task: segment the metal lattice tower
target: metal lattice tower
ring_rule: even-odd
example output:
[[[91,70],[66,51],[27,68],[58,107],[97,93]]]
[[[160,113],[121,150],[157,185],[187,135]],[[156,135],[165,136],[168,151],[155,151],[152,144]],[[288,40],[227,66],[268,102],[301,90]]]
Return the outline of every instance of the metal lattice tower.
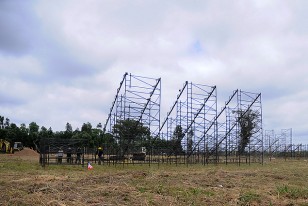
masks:
[[[215,136],[215,131],[216,125],[215,118],[217,115],[217,93],[216,86],[212,86],[190,83],[186,81],[180,90],[176,100],[169,111],[165,120],[164,120],[160,129],[160,136],[155,137],[169,141],[173,139],[174,132],[177,127],[180,127],[182,132],[182,138],[179,140],[182,147],[181,153],[188,157],[195,153],[202,151],[204,153],[206,148],[205,144],[200,144],[201,140],[206,140],[207,143],[212,142]],[[170,151],[169,155],[179,155],[178,152]],[[205,131],[208,131],[207,135]]]
[[[152,155],[146,160],[149,162],[162,162],[166,161],[180,163],[205,163],[236,162],[238,163],[263,162],[263,151],[269,151],[274,145],[273,141],[267,145],[263,143],[262,112],[261,94],[235,90],[226,102],[224,106],[218,114],[217,109],[217,90],[216,86],[210,86],[186,81],[180,90],[164,121],[160,122],[161,84],[160,79],[147,78],[125,73],[118,89],[103,131],[112,133],[112,129],[115,124],[121,120],[131,119],[141,123],[150,129],[151,133],[150,154]],[[248,135],[242,132],[245,130],[245,120],[247,124],[253,123],[253,126]],[[125,148],[122,155],[129,154]],[[254,116],[252,121],[247,120],[250,116]],[[126,147],[134,147],[129,142]]]
[[[252,111],[256,116],[255,120],[254,120],[256,124],[255,127],[252,132],[248,146],[249,147],[245,149],[248,154],[249,160],[250,163],[251,160],[255,162],[261,162],[263,163],[263,134],[262,113],[262,108],[261,93],[255,93],[240,91],[240,107],[242,111],[248,111],[246,112]]]
[[[291,158],[293,155],[293,150],[292,146],[293,148],[292,141],[292,128],[288,129],[282,129],[281,132],[281,137],[284,143],[284,146],[281,147],[284,147],[284,151],[285,157],[286,158],[288,153],[290,153]]]
[[[262,120],[262,113],[261,94],[246,92],[239,90],[235,90],[223,107],[217,117],[217,122],[218,128],[216,144],[213,147],[209,148],[208,158],[213,161],[220,162],[220,157],[224,157],[225,163],[232,162],[237,162],[239,163],[243,161],[247,162],[254,161],[263,162],[263,143]],[[241,145],[240,132],[241,126],[241,122],[245,115],[250,115],[251,112],[256,116],[254,120],[255,124],[255,128],[253,129],[252,134],[249,138],[248,144],[240,150]],[[221,115],[225,112],[225,116]],[[245,160],[242,160],[243,156]],[[251,157],[255,157],[252,160]]]
[[[121,120],[125,120],[127,119],[134,120],[138,123],[141,123],[145,126],[149,128],[152,136],[157,136],[159,131],[160,125],[160,114],[161,92],[161,79],[152,78],[133,75],[131,74],[125,73],[118,89],[107,119],[103,130],[105,134],[105,132],[112,133],[113,126]]]
[[[279,149],[279,144],[278,146],[279,140],[275,134],[274,130],[265,130],[264,139],[264,152],[269,155],[270,160]]]

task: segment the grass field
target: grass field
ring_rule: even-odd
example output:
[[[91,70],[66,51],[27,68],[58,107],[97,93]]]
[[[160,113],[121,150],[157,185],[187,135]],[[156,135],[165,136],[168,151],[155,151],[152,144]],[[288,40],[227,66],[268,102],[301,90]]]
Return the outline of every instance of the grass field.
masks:
[[[150,165],[119,165],[115,166],[93,165],[94,169],[90,170],[76,165],[52,165],[42,168],[36,160],[23,159],[6,155],[0,155],[0,205],[88,205],[104,205],[108,206],[115,205],[157,205],[161,206],[168,205],[294,205],[308,206],[308,162],[303,160],[274,160],[263,165],[258,164],[244,165],[210,165],[206,166],[198,165],[191,166],[179,165]]]

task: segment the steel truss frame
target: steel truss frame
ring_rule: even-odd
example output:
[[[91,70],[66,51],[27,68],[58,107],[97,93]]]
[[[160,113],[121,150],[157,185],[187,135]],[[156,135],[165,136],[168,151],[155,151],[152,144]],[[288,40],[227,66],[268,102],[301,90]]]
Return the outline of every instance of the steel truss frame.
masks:
[[[262,111],[261,94],[235,90],[219,113],[217,111],[217,90],[216,86],[211,86],[185,82],[179,92],[165,119],[160,124],[160,104],[161,100],[160,91],[160,79],[156,79],[152,84],[147,80],[142,80],[143,77],[134,76],[126,73],[121,82],[104,128],[104,133],[108,127],[111,134],[112,128],[119,120],[131,118],[142,123],[150,128],[153,139],[150,153],[149,163],[153,162],[198,163],[208,164],[209,162],[218,163],[222,162],[227,163],[233,162],[242,163],[259,162],[263,163],[263,142]],[[252,111],[256,114],[255,122],[256,126],[249,140],[244,149],[239,152],[240,138],[240,121]],[[157,148],[154,143],[159,139],[169,143],[169,148]],[[175,137],[175,132],[178,126],[180,129],[181,137]],[[181,150],[174,149],[174,142],[181,144]],[[130,151],[126,151],[121,155],[127,155]],[[132,80],[134,79],[138,80],[135,84]],[[129,148],[134,145],[128,145]]]
[[[217,91],[216,86],[211,86],[193,83],[186,81],[183,86],[183,88],[179,90],[176,100],[167,114],[167,116],[163,122],[158,135],[154,138],[154,142],[158,138],[168,141],[179,141],[182,147],[181,152],[170,147],[168,151],[164,150],[160,152],[156,151],[155,153],[167,154],[166,160],[162,160],[168,162],[173,162],[181,164],[188,163],[204,162],[204,155],[208,144],[215,144],[211,141],[214,139],[216,132],[216,125],[215,118],[217,115]],[[178,126],[181,126],[182,136],[178,139],[174,139],[175,131]],[[205,136],[204,130],[211,130],[211,136],[209,135]],[[202,139],[204,140],[205,144],[199,144]],[[159,150],[159,148],[155,148],[155,150]]]
[[[272,158],[279,157],[287,159],[290,158],[307,158],[308,156],[308,145],[302,144],[293,144],[293,140],[292,128],[288,128],[290,129],[281,129],[280,133],[279,134],[275,134],[274,130],[265,130],[265,140],[264,144],[265,150],[265,156],[269,158],[271,162]]]
[[[58,164],[57,159],[57,154],[60,148],[61,149],[62,149],[64,154],[62,159],[66,159],[65,155],[69,149],[72,155],[70,158],[70,162],[68,158],[67,160],[69,161],[63,161],[63,164],[74,164],[75,161],[77,164],[84,166],[84,163],[87,162],[94,161],[95,148],[90,148],[86,139],[70,139],[48,138],[42,138],[40,141],[40,162],[41,166],[45,167],[47,165],[54,164]],[[80,158],[78,164],[76,159],[73,162],[73,158],[77,157],[75,157],[78,150],[80,150],[81,154],[82,154]]]
[[[131,74],[125,73],[118,89],[107,119],[103,129],[103,133],[112,133],[113,126],[123,120],[129,119],[134,120],[137,122],[136,128],[140,123],[144,126],[148,127],[151,133],[151,136],[155,136],[158,134],[160,126],[160,115],[161,93],[161,78],[156,78],[144,77]],[[125,149],[118,155],[123,156],[128,154],[135,149],[132,140],[127,145]]]
[[[264,155],[268,155],[270,159],[275,156],[288,157],[308,157],[308,145],[292,145],[292,129],[282,129],[280,134],[276,135],[273,130],[266,130],[263,138],[261,93],[253,93],[235,89],[220,111],[217,110],[217,87],[194,83],[186,81],[180,90],[165,119],[161,123],[161,79],[145,77],[125,73],[118,88],[103,129],[103,135],[107,133],[112,135],[114,125],[118,124],[123,120],[131,119],[136,121],[136,129],[139,123],[150,129],[152,144],[147,148],[146,157],[141,160],[137,158],[137,162],[132,158],[138,149],[133,140],[128,141],[127,146],[119,151],[118,146],[102,145],[104,149],[104,155],[103,163],[122,164],[126,163],[141,164],[145,163],[152,164],[170,163],[181,164],[198,164],[223,163],[227,164],[234,163],[240,164],[245,163],[263,163]],[[65,140],[53,139],[42,139],[40,143],[41,149],[40,163],[44,166],[48,164],[56,163],[55,155],[60,146],[66,152],[70,146],[76,152],[77,148],[82,148],[83,152],[82,165],[87,161],[96,162],[96,149],[88,147],[86,140],[76,139]],[[254,114],[254,127],[247,143],[242,146],[241,131],[241,121],[249,114]],[[161,148],[157,147],[156,141],[167,143],[167,147]],[[180,128],[180,136],[175,132]]]
[[[252,93],[239,90],[235,90],[219,113],[216,118],[217,122],[217,129],[216,144],[212,147],[208,148],[207,162],[213,162],[217,163],[222,162],[228,163],[235,162],[239,164],[243,162],[246,163],[255,162],[259,162],[263,163],[263,143],[262,120],[262,113],[261,94]],[[245,115],[249,115],[249,113],[253,113],[257,116],[254,120],[256,125],[251,137],[250,136],[249,142],[244,149],[244,152],[239,153],[240,143],[240,128],[241,130],[240,122]]]
[[[263,127],[262,120],[263,122],[262,113],[262,108],[261,93],[254,93],[242,91],[240,89],[239,96],[240,94],[239,100],[240,98],[240,110],[243,111],[247,112],[252,111],[256,116],[255,120],[254,120],[256,124],[251,137],[248,145],[246,149],[245,150],[244,156],[249,158],[248,161],[251,162],[256,162],[263,163],[264,148],[263,147]],[[240,153],[239,156],[241,155]]]

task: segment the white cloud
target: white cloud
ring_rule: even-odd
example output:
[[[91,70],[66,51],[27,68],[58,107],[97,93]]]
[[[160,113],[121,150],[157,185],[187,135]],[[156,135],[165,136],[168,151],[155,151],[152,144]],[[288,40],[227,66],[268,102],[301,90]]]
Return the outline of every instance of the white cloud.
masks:
[[[263,100],[265,129],[284,127],[293,127],[294,134],[308,134],[306,124],[308,120],[304,114],[308,101],[305,89],[308,81],[307,59],[308,45],[306,23],[307,13],[304,9],[305,1],[202,1],[197,2],[177,1],[133,1],[129,2],[93,1],[60,1],[55,2],[40,1],[24,6],[22,13],[33,32],[23,27],[26,35],[21,32],[8,39],[9,35],[0,35],[0,43],[9,42],[9,44],[0,44],[0,87],[0,95],[19,103],[11,106],[6,105],[1,114],[24,122],[35,121],[47,127],[51,126],[57,130],[64,129],[66,122],[72,123],[73,127],[81,127],[83,122],[91,122],[94,126],[99,122],[104,123],[122,77],[125,72],[147,77],[162,78],[162,119],[175,99],[178,91],[185,81],[209,85],[214,85],[218,87],[219,102],[224,102],[235,88],[253,92],[262,92]],[[16,39],[20,42],[28,42],[24,47],[12,49],[15,44],[12,39]],[[14,27],[9,18],[4,22],[0,22],[11,31]],[[11,15],[17,17],[18,9],[9,6]],[[23,18],[14,18],[17,26],[24,23]]]

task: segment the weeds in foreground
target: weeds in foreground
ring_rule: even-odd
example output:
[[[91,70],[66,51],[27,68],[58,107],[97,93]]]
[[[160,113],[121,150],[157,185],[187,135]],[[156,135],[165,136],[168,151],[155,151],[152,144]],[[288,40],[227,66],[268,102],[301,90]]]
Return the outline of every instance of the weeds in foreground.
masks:
[[[245,192],[241,194],[240,195],[238,199],[239,200],[238,205],[244,206],[249,205],[254,202],[259,203],[261,202],[261,196],[255,192],[251,191],[247,191],[249,192]]]
[[[297,198],[307,199],[308,201],[308,187],[306,188],[292,187],[288,185],[277,186],[277,194],[279,199],[282,195],[283,196],[293,199],[299,199]]]

